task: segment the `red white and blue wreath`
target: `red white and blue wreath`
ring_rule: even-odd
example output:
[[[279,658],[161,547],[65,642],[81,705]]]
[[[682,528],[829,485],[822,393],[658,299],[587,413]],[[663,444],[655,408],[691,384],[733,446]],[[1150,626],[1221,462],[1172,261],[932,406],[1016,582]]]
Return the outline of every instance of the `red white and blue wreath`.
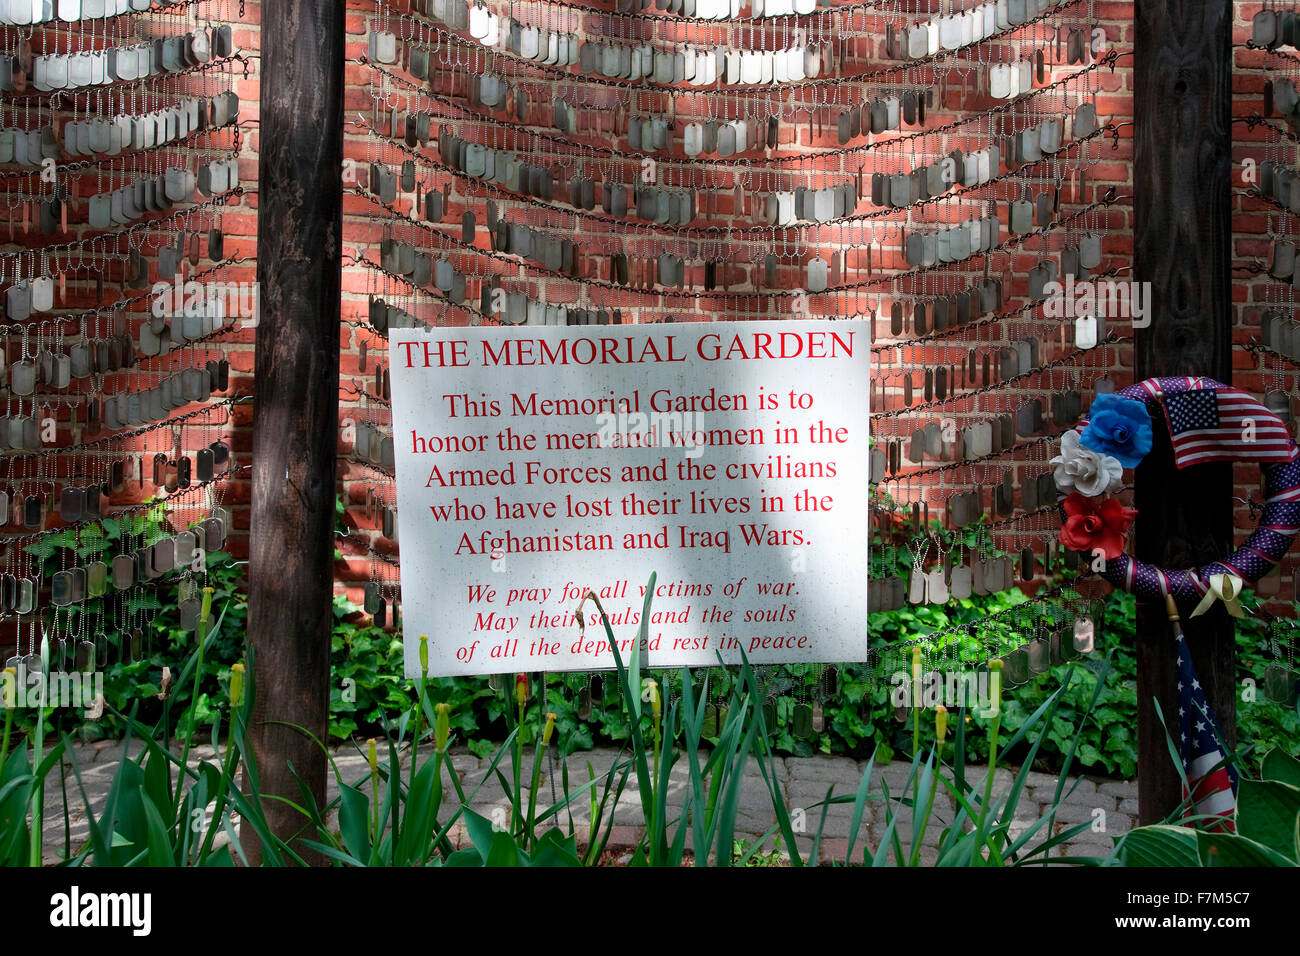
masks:
[[[1169,595],[1202,601],[1193,616],[1221,598],[1234,614],[1242,613],[1235,599],[1243,584],[1253,584],[1284,557],[1300,529],[1300,452],[1283,422],[1248,393],[1201,376],[1152,378],[1094,400],[1087,420],[1061,436],[1060,454],[1053,459],[1063,521],[1059,539],[1065,547],[1105,559],[1101,575],[1112,584],[1146,599]],[[1166,569],[1125,554],[1125,538],[1136,513],[1113,496],[1124,486],[1124,470],[1136,467],[1152,447],[1154,415],[1163,419],[1171,436],[1177,469],[1208,462],[1225,461],[1258,463],[1262,469],[1266,500],[1260,524],[1243,546],[1226,559],[1189,569]]]

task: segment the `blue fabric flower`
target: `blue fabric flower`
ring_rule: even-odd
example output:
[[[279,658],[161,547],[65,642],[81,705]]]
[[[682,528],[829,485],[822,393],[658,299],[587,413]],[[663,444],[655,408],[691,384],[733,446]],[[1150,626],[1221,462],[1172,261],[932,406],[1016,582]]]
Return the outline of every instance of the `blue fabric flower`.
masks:
[[[1096,397],[1089,412],[1089,422],[1080,436],[1080,443],[1092,451],[1114,457],[1125,467],[1136,467],[1151,449],[1153,437],[1150,413],[1143,402],[1107,393]]]

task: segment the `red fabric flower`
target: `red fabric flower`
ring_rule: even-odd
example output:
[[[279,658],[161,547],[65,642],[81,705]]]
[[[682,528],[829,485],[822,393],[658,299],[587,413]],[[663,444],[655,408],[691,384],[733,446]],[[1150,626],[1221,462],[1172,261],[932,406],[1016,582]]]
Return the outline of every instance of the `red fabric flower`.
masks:
[[[1119,501],[1110,498],[1100,501],[1075,492],[1066,497],[1062,505],[1065,517],[1060,536],[1061,543],[1072,550],[1090,553],[1099,548],[1107,561],[1117,557],[1124,551],[1124,537],[1137,514],[1136,510],[1124,507]]]

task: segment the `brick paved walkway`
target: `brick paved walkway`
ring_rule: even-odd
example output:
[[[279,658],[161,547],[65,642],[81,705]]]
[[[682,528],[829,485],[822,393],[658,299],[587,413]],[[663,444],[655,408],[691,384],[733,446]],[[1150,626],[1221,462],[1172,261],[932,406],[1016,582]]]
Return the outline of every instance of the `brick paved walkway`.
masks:
[[[1052,852],[1056,856],[1104,856],[1112,848],[1114,839],[1135,824],[1137,808],[1136,781],[1118,781],[1081,776],[1056,812],[1055,833],[1080,822],[1093,821],[1095,825]],[[805,833],[797,837],[805,859],[821,816],[819,804],[832,786],[836,795],[855,795],[866,764],[844,757],[819,756],[808,758],[789,757],[777,760],[777,779],[791,814],[804,810]],[[495,776],[485,780],[490,762],[461,751],[451,758],[473,809],[489,819],[509,805]],[[775,815],[757,764],[750,760],[742,788],[737,837],[751,842],[774,825]],[[105,742],[77,747],[76,755],[93,808],[101,809],[120,754],[120,744]],[[1031,771],[1013,825],[1016,834],[1040,818],[1050,809],[1057,777]],[[633,845],[642,830],[643,819],[634,774],[614,812],[613,846]],[[829,806],[819,854],[823,862],[844,861],[852,804]],[[47,789],[45,822],[47,859],[53,861],[52,847],[61,850],[64,838],[62,798],[57,784]],[[574,754],[567,759],[571,789],[586,781],[588,761],[599,775],[619,756],[610,748]],[[853,858],[860,861],[862,845],[876,848],[885,831],[883,801],[869,800]],[[369,788],[366,760],[359,748],[341,748],[334,757],[345,782]],[[953,817],[941,787],[932,822],[922,842],[922,861],[934,862],[939,832]],[[70,776],[68,783],[73,850],[84,842],[88,828],[79,791]],[[879,793],[882,779],[896,796],[905,781],[910,766],[897,762],[873,770],[872,790]],[[679,808],[688,783],[686,768],[680,762],[672,774],[670,803]],[[584,800],[574,807],[574,828],[583,833],[588,803]],[[1012,778],[1010,770],[1000,769],[995,776],[995,793],[1004,793]],[[543,773],[539,807],[551,804],[552,781]],[[212,759],[211,747],[198,747],[192,752],[195,760]],[[906,850],[910,843],[909,826],[901,824],[897,830]],[[983,767],[968,767],[967,780],[983,780]],[[328,796],[335,797],[338,787],[331,774]],[[902,820],[910,820],[910,811],[904,810]],[[531,768],[531,756],[526,755],[526,768]],[[464,834],[452,833],[457,843]],[[557,774],[554,791],[561,789]],[[1044,831],[1033,843],[1047,837]]]

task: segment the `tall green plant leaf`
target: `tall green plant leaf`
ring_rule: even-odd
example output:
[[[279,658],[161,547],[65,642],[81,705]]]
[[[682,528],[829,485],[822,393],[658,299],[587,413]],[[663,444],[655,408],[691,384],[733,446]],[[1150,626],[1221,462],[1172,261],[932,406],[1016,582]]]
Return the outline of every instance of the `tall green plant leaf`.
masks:
[[[1239,783],[1236,819],[1237,832],[1241,836],[1263,845],[1295,862],[1294,849],[1294,835],[1297,819],[1300,819],[1300,788],[1281,782],[1243,779]]]
[[[1112,859],[1117,865],[1133,867],[1193,867],[1201,865],[1196,832],[1185,827],[1163,824],[1137,828],[1124,835]]]

